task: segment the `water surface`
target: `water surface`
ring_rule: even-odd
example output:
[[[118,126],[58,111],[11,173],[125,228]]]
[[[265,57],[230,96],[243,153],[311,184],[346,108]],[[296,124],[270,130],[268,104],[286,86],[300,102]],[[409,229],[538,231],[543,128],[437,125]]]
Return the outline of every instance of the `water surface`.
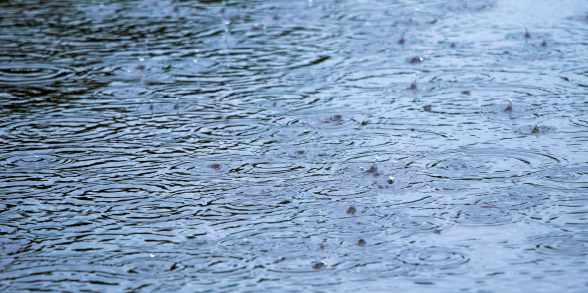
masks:
[[[588,105],[586,98],[588,83],[588,9],[584,1],[459,1],[316,0],[312,1],[54,1],[2,1],[0,17],[0,291],[117,292],[283,291],[478,292],[585,292],[588,288]]]

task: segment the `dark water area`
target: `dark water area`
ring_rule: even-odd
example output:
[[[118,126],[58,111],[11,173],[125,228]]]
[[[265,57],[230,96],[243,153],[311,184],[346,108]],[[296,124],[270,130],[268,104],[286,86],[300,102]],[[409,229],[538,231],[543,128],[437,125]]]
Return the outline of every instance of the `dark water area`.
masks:
[[[588,4],[584,1],[386,1],[382,0],[246,1],[9,1],[0,1],[0,292],[201,292],[205,291],[302,292],[588,292]]]

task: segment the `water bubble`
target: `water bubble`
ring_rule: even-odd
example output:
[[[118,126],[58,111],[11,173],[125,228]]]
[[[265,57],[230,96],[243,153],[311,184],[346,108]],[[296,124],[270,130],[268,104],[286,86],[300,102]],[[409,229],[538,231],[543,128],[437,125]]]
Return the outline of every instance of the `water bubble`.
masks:
[[[150,254],[150,257],[154,257],[154,255],[152,254]]]
[[[144,58],[139,58],[140,61],[144,61]]]
[[[193,62],[196,63],[199,61],[196,59],[194,59]]]

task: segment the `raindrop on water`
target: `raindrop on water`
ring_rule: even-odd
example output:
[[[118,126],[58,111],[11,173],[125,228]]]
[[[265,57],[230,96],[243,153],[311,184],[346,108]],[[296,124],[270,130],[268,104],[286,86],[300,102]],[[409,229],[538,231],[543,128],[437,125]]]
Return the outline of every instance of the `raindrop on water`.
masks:
[[[356,213],[356,209],[355,206],[350,206],[352,207],[349,207],[346,213],[350,214],[354,214]]]
[[[176,103],[173,107],[174,110],[178,110],[179,108],[179,98],[176,98]]]
[[[505,112],[512,112],[513,110],[513,103],[511,103],[515,100],[511,98],[509,98],[510,102],[509,100],[509,105],[507,107],[504,111]]]

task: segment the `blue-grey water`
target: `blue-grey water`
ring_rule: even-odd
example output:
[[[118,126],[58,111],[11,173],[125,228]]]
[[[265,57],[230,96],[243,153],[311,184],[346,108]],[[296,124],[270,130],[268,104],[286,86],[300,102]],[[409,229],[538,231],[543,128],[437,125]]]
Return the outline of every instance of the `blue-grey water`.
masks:
[[[586,1],[430,0],[426,1],[345,0],[271,1],[234,0],[222,1],[76,1],[0,0],[0,291],[95,292],[293,292],[588,292],[588,5]]]

